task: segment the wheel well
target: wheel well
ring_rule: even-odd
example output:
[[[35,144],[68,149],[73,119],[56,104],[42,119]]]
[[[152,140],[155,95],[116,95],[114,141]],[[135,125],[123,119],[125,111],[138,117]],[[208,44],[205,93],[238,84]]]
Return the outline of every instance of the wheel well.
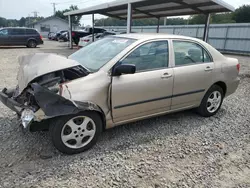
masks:
[[[30,39],[28,39],[27,44],[31,41],[35,41],[37,44],[37,40],[32,38]]]
[[[98,115],[99,113],[99,115],[101,118],[103,127],[102,127],[104,132],[105,129],[106,131],[106,120],[105,116],[102,112],[98,111],[93,111],[96,112]]]
[[[226,95],[227,89],[227,87],[225,83],[221,81],[217,82],[213,85],[218,85],[219,86],[223,89],[224,95]]]
[[[49,127],[51,123],[49,122],[52,122],[57,118],[61,116],[56,116],[58,117],[49,118],[51,119],[46,119],[40,122],[33,122],[30,126],[30,131],[33,132],[41,131],[45,131],[49,130]],[[85,110],[91,112],[95,112],[99,115],[101,119],[103,124],[102,123],[103,127],[103,131],[106,130],[106,123],[105,116],[102,112],[94,110]]]

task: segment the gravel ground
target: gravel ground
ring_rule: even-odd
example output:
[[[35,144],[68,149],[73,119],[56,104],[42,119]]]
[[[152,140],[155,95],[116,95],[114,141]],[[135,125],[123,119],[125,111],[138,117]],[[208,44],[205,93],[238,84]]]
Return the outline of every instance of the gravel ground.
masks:
[[[72,156],[67,156],[60,153],[53,147],[48,132],[32,133],[23,132],[19,127],[14,113],[0,103],[0,187],[26,187],[61,187],[119,187],[123,188],[130,187],[138,188],[181,187],[233,187],[250,188],[250,119],[249,115],[250,109],[250,57],[237,56],[242,66],[241,73],[241,83],[236,93],[225,100],[222,108],[216,116],[209,118],[203,118],[190,111],[155,118],[121,126],[104,132],[96,146],[92,149],[84,153]],[[37,49],[17,48],[0,48],[0,88],[16,85],[17,57],[21,55],[37,52],[58,52],[66,55],[73,51],[67,50],[60,50],[67,44],[46,41],[45,45]]]

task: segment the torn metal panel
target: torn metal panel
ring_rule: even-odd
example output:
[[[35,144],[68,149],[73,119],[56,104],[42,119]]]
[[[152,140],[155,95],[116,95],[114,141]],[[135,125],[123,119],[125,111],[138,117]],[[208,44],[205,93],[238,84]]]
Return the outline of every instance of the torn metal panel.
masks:
[[[66,57],[54,54],[38,53],[36,54],[28,55],[20,57],[19,58],[19,62],[20,66],[17,78],[18,79],[19,93],[21,93],[28,85],[34,79],[46,74],[54,72],[60,70],[62,70],[80,65],[79,63],[73,60],[66,58]]]
[[[109,88],[111,83],[111,79],[106,72],[100,71],[93,74],[89,74],[88,76],[63,84],[62,85],[62,96],[72,101],[79,101],[84,102],[88,101],[94,104],[97,104],[102,111],[105,115],[105,116],[110,112],[109,101],[110,100],[109,95]]]
[[[34,83],[30,86],[33,88],[34,92],[34,96],[39,106],[44,112],[46,116],[50,117],[54,117],[64,115],[75,114],[79,112],[79,109],[77,109],[73,102],[69,100],[68,100],[61,96],[51,91],[50,90],[40,86],[39,84]]]
[[[89,101],[85,102],[75,101],[74,102],[79,110],[81,111],[84,110],[97,111],[103,114],[103,112],[101,108],[97,105],[91,102],[87,102]]]
[[[54,117],[79,113],[79,112],[87,110],[93,111],[97,111],[103,114],[104,116],[104,114],[101,108],[97,105],[93,103],[88,101],[84,102],[78,101],[73,101],[66,99],[63,97],[53,92],[48,89],[43,87],[38,84],[35,83],[30,86],[32,87],[34,91],[33,93],[36,100],[41,109],[39,110],[35,113],[36,119],[36,121],[40,121],[44,119],[48,119]]]

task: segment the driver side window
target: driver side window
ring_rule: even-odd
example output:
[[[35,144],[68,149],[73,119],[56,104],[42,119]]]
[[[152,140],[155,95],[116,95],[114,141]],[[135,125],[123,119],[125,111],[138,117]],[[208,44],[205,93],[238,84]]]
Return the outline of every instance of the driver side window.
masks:
[[[184,66],[190,64],[196,64],[201,63],[212,62],[212,61],[206,50],[204,49],[199,45],[195,43],[186,41],[173,41],[173,44],[175,56],[175,66]]]
[[[156,42],[151,42],[143,45],[137,48],[122,61],[121,64],[134,64],[136,67],[136,72],[149,71],[147,70],[161,69],[167,67],[168,67],[169,54],[168,47],[168,41],[154,41]]]
[[[4,30],[0,30],[0,35],[5,36],[9,35],[8,34],[8,30],[6,29],[2,29]]]

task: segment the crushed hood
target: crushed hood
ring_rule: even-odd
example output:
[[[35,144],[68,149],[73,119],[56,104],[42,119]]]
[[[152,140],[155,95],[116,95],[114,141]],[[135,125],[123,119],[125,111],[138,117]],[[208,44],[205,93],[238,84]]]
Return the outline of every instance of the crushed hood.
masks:
[[[20,93],[27,87],[30,82],[36,78],[52,72],[58,71],[77,66],[81,65],[76,61],[66,58],[66,57],[54,54],[42,53],[35,53],[37,54],[28,55],[19,57],[19,61],[20,67],[18,73],[17,79],[18,81],[19,91]]]

